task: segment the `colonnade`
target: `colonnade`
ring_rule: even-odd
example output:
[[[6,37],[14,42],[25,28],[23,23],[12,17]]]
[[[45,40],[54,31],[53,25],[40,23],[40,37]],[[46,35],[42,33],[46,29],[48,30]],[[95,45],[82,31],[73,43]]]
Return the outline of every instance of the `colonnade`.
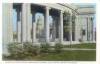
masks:
[[[31,40],[31,36],[30,32],[31,34],[30,29],[31,31],[30,26],[30,19],[31,19],[36,16],[34,16],[35,14],[34,9],[32,12],[31,7],[32,9],[31,4],[22,4],[19,10],[18,7],[15,8],[17,12],[17,42],[31,42],[30,38]],[[48,42],[49,42],[50,38],[49,39],[50,34],[49,31],[50,33],[49,27],[50,29],[49,23],[50,19],[49,21],[50,11],[51,7],[46,7],[48,6],[44,7],[43,6],[44,12],[45,16],[44,14],[45,28],[45,41]],[[59,20],[60,18],[59,23],[59,41],[62,42],[63,42],[63,11],[61,10],[59,10]],[[33,36],[32,42],[37,42],[36,39],[36,22],[35,17],[33,21],[32,19],[32,31],[33,29],[32,33],[33,31],[33,35],[32,38]]]
[[[59,42],[63,43],[64,39],[63,40],[64,36],[63,38],[64,33],[63,30],[64,25],[63,27],[64,23],[63,24],[64,19],[64,15],[63,15],[66,10],[62,9],[63,8],[59,9],[56,9],[54,5],[54,7],[46,6],[36,5],[27,3],[26,5],[26,3],[20,4],[22,3],[18,4],[10,4],[7,3],[3,4],[3,45],[4,53],[8,52],[7,51],[7,44],[11,43],[9,42],[14,42],[13,39],[14,38],[13,33],[13,9],[16,9],[17,15],[17,42],[22,42],[20,43],[27,42],[31,42],[35,43],[35,42],[37,43],[38,42],[36,36],[37,31],[36,26],[35,13],[36,15],[37,10],[39,11],[43,10],[42,11],[44,14],[44,31],[45,29],[44,34],[45,42],[50,42],[50,30],[49,21],[50,23],[49,17],[51,13],[51,9],[52,10],[52,14],[56,16],[57,17],[57,21],[53,16],[51,16],[55,19],[53,20],[58,22],[57,29],[56,29],[58,33],[57,35],[58,37]],[[94,39],[94,33],[92,29],[93,29],[93,17],[87,16],[89,15],[82,17],[80,15],[76,15],[75,24],[75,41],[77,41],[78,42],[80,38],[82,38],[84,42],[85,40],[88,41],[88,40],[93,41]],[[69,25],[70,27],[69,33],[70,35],[70,42],[72,42],[72,13],[73,9],[70,13],[70,18],[68,18],[70,21]],[[83,34],[85,29],[85,33],[86,33],[83,37],[82,32]],[[31,33],[32,30],[32,35]],[[82,30],[83,28],[84,30]],[[90,36],[90,40],[89,38]]]
[[[8,23],[7,23],[7,27],[6,29],[8,30],[9,34],[6,32],[5,33],[9,35],[9,37],[5,37],[7,36],[6,34],[4,38],[8,38],[7,39],[12,41],[6,41],[9,42],[13,42],[13,28],[12,30],[13,26],[12,24],[13,20],[12,22],[13,17],[11,16],[13,16],[12,13],[14,6],[15,6],[16,11],[17,13],[17,42],[37,42],[36,35],[36,22],[35,17],[36,9],[31,5],[33,4],[23,3],[24,4],[17,5],[13,4],[9,5],[7,3],[8,7],[7,10],[8,10],[9,7],[9,11],[7,11],[7,13],[4,18],[6,17],[11,20],[7,20],[4,24],[7,22],[10,22]],[[42,7],[40,8],[44,10],[42,10],[44,13],[44,20],[45,28],[44,26],[45,32],[45,42],[50,42],[50,36],[49,38],[50,34],[50,30],[49,27],[50,29],[49,23],[50,19],[49,21],[50,11],[52,9],[53,9],[59,12],[58,13],[59,15],[57,16],[59,20],[58,19],[59,24],[58,29],[59,27],[59,35],[58,33],[59,37],[59,41],[62,42],[64,41],[63,36],[64,35],[63,28],[63,19],[64,21],[63,16],[64,10],[57,9],[47,6],[35,5],[33,6]],[[80,17],[79,19],[80,15],[78,18],[78,15],[76,15],[75,28],[75,41],[79,41],[80,36],[81,38],[80,33],[81,32],[77,29],[81,29],[79,28],[83,26],[80,25],[79,27],[78,24],[83,24],[79,22],[76,21],[80,21]],[[70,27],[70,41],[72,41],[72,16],[70,16],[70,25],[69,23]],[[31,26],[29,25],[32,25],[32,35],[31,33]],[[91,37],[92,40],[93,38],[93,34],[89,37]],[[93,27],[93,25],[91,29],[90,27],[90,31]],[[89,22],[91,19],[88,19]],[[71,13],[70,13],[71,15],[73,14]],[[85,37],[88,38],[88,37],[89,36]],[[31,9],[34,8],[33,10]],[[32,23],[29,22],[31,21]],[[84,25],[83,27],[85,27]],[[9,27],[9,31],[8,29]],[[88,29],[88,26],[87,27]],[[31,37],[32,36],[32,39]],[[12,38],[9,38],[10,37]]]

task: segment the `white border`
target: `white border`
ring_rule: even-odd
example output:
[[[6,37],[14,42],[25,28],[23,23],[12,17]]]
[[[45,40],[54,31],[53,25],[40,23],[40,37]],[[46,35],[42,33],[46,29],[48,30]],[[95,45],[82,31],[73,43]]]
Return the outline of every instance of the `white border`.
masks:
[[[57,61],[51,62],[50,63],[51,64],[66,64],[64,63],[69,64],[100,64],[100,4],[99,0],[1,0],[0,5],[0,18],[1,16],[0,21],[0,44],[1,42],[0,47],[1,47],[0,50],[0,60],[1,64],[7,64],[5,63],[10,64],[17,64],[15,60],[13,63],[9,62],[6,62],[2,61],[2,53],[1,55],[2,51],[2,3],[16,3],[14,2],[19,3],[23,3],[21,2],[26,3],[96,3],[96,12],[97,10],[96,15],[96,20],[97,34],[97,54],[96,58],[97,56],[97,61],[96,62],[90,61],[86,62],[82,61],[83,62],[78,61],[74,62],[70,61],[65,62],[67,61],[64,62],[64,61],[55,62]],[[38,63],[36,64],[40,64],[41,63],[42,64],[47,63],[45,64],[50,64],[48,63],[50,62],[45,62],[43,61],[39,62],[37,61],[30,61],[30,64],[33,64],[33,63],[34,62],[34,64]],[[23,63],[21,60],[18,64],[29,64],[29,61]]]
[[[2,0],[2,2],[8,2],[6,3],[10,2],[9,3],[17,2],[30,3],[94,3],[98,0]]]

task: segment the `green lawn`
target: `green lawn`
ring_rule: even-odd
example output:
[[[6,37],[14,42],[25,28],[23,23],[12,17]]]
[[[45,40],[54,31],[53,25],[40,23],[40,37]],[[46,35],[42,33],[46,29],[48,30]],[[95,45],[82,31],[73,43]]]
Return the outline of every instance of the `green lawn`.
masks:
[[[63,51],[59,53],[55,52],[55,50],[51,50],[50,52],[46,53],[40,53],[40,54],[36,56],[31,56],[29,57],[25,56],[27,57],[22,60],[26,60],[31,61],[29,60],[34,61],[95,61],[96,59],[96,50],[69,50]],[[88,49],[86,48],[91,49],[95,49],[96,48],[96,44],[94,43],[86,43],[88,44],[84,43],[86,44],[82,43],[84,44],[76,44],[69,46],[71,45],[67,45],[63,47],[66,48],[71,48],[69,47],[74,48],[85,48]],[[3,60],[15,60],[8,57],[3,57]]]
[[[83,51],[75,50],[73,51],[63,51],[60,53],[43,53],[37,56],[33,56],[24,58],[23,60],[34,61],[95,61],[96,59],[96,51]],[[3,60],[15,60],[13,59],[3,58],[5,59]],[[19,58],[19,60],[20,60],[20,59]]]
[[[60,53],[55,53],[43,54],[37,57],[34,57],[38,60],[42,60],[53,61],[95,61],[96,59],[96,51],[64,51]]]
[[[92,49],[96,49],[96,43],[82,43],[80,44],[76,44],[70,45],[66,45],[63,47],[70,48],[87,48]]]

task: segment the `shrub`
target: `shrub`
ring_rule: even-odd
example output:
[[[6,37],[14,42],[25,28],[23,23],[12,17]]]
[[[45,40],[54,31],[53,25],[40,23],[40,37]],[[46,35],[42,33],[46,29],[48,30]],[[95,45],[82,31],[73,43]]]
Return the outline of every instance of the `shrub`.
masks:
[[[63,45],[60,43],[56,43],[54,49],[55,47],[55,52],[59,53],[60,52],[62,51]]]
[[[38,55],[39,53],[39,48],[40,50],[39,46],[33,45],[33,43],[25,42],[27,43],[24,43],[23,47],[26,52],[29,52],[27,53],[31,56],[34,55]]]
[[[8,50],[10,54],[10,57],[14,59],[21,60],[19,59],[24,59],[28,57],[35,56],[33,55],[38,55],[39,53],[39,49],[41,49],[37,46],[33,46],[33,44],[28,42],[24,42],[26,43],[21,44],[23,43],[12,43],[8,45]]]
[[[50,50],[50,45],[47,43],[42,43],[40,47],[41,48],[40,52],[41,50],[41,53],[48,53]]]
[[[83,41],[80,37],[79,42],[83,42]]]
[[[16,59],[23,59],[26,55],[24,53],[24,49],[22,48],[22,44],[18,43],[10,43],[8,46],[8,52],[10,53],[10,57]]]

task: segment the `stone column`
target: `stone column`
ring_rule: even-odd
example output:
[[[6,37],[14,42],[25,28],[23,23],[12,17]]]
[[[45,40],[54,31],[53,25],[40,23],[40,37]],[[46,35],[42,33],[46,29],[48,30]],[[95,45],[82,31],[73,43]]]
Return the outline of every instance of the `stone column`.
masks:
[[[46,41],[48,44],[49,40],[49,9],[51,8],[47,7],[44,9],[46,9],[45,14],[45,21],[46,27],[45,27],[46,29],[45,33],[46,32],[45,34],[47,35],[45,35],[46,37]]]
[[[7,47],[9,43],[12,43],[13,41],[13,24],[12,26],[13,22],[13,13],[12,15],[13,9],[13,4],[9,3],[3,3],[2,7],[3,6],[2,12],[3,10],[3,15],[2,13],[3,19],[3,23],[2,21],[3,25],[2,27],[3,27],[2,39],[4,40],[2,40],[3,44],[2,42],[3,46],[2,45],[3,48],[3,54],[7,54],[5,55],[9,54],[8,51],[8,47]]]
[[[26,29],[27,27],[26,32],[27,33],[26,36],[27,42],[31,42],[31,4],[29,3],[26,4],[27,6],[26,5],[27,9],[26,19],[27,17],[26,25],[27,23],[26,27],[27,25]]]
[[[90,41],[92,41],[92,24],[91,17],[89,17],[89,31],[90,37]]]
[[[35,12],[32,11],[32,38],[33,36],[32,42],[35,43],[36,43],[36,25],[35,16]]]
[[[72,43],[72,15],[70,13],[70,43]]]
[[[12,15],[13,9],[13,4],[9,4],[8,11],[8,16],[9,14],[8,19],[8,24],[7,28],[8,26],[8,32],[7,30],[8,36],[8,40],[9,42],[13,42],[13,13]],[[6,19],[6,18],[5,17],[5,19]]]
[[[89,23],[89,17],[87,15],[87,41],[90,41],[90,36],[89,38],[90,35],[89,30],[90,32]]]
[[[18,8],[16,11],[17,11],[17,42],[21,42],[21,12]]]
[[[75,21],[75,41],[78,41],[80,32],[79,31],[79,23],[78,20],[79,22],[78,18],[79,19],[77,14]]]
[[[88,15],[88,31],[87,29],[88,33],[88,41],[90,41],[90,35],[91,37],[90,30],[90,17]]]
[[[91,20],[90,22],[90,17],[88,17],[88,22],[89,26],[88,27],[89,31],[88,29],[89,33],[89,42],[91,39],[91,32],[90,34],[91,30],[90,24]]]
[[[93,21],[94,17],[90,17],[92,18],[91,23],[92,21],[92,41],[96,41],[94,39],[94,22]]]
[[[26,33],[26,27],[27,29],[26,24],[26,12],[27,6],[26,8],[26,3],[22,4],[22,19],[21,26],[22,24],[21,28],[22,26],[22,32],[21,30],[22,34],[22,42],[26,42],[26,36],[27,38]]]
[[[93,21],[93,17],[91,17],[91,28],[92,36],[90,37],[92,37],[91,41],[95,41],[93,40],[94,36],[93,34],[94,32],[94,28]]]
[[[53,17],[53,31],[52,36],[52,40],[55,41],[56,37],[56,22],[57,20],[55,16],[51,16]]]
[[[63,11],[60,11],[60,33],[59,38],[60,36],[60,42],[63,43]]]

